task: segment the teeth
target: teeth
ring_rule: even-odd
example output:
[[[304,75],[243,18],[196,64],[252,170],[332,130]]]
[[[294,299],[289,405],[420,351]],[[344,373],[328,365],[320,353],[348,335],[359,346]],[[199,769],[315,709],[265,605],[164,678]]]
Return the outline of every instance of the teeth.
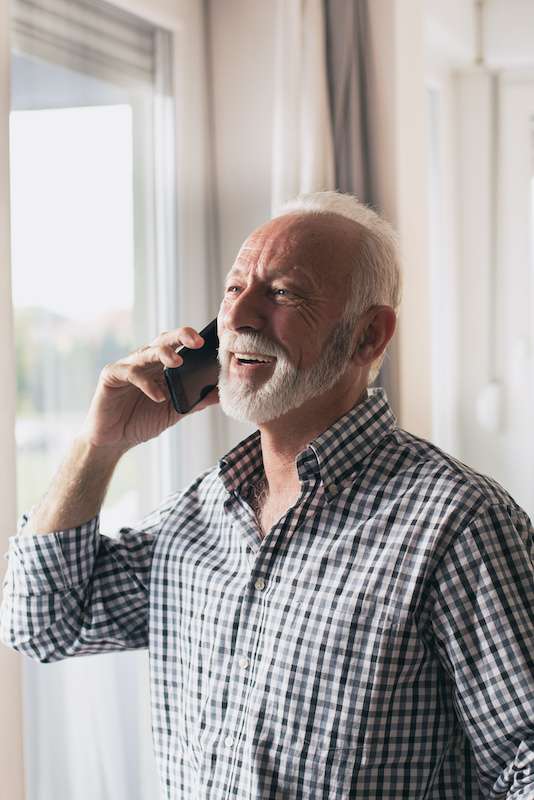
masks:
[[[271,358],[242,353],[234,353],[235,357],[240,360],[254,361],[262,363],[269,363],[273,360]]]

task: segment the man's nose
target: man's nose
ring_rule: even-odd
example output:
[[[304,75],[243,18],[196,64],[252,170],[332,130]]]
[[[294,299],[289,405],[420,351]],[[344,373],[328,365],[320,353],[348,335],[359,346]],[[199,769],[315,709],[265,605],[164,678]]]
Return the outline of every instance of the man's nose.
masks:
[[[242,290],[230,299],[225,305],[223,316],[223,323],[225,328],[230,330],[237,331],[247,328],[251,328],[255,330],[260,330],[265,324],[265,310],[258,292],[250,287]]]

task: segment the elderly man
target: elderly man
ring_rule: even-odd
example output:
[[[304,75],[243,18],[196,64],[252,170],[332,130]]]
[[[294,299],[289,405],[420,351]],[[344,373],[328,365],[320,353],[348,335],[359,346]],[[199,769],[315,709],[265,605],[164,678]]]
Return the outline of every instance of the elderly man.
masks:
[[[228,276],[218,318],[220,385],[195,410],[219,401],[226,415],[253,422],[259,429],[135,528],[123,528],[116,540],[98,534],[98,515],[110,477],[123,452],[179,421],[164,390],[162,368],[182,363],[175,346],[202,347],[200,335],[187,326],[161,335],[150,345],[103,370],[84,427],[46,497],[11,539],[2,620],[4,641],[43,663],[75,655],[149,646],[154,742],[164,797],[172,800],[367,798],[400,800],[534,797],[532,722],[534,718],[531,527],[528,517],[501,486],[398,427],[383,390],[369,388],[395,329],[399,277],[395,238],[388,224],[351,197],[328,192],[301,198],[246,239]]]

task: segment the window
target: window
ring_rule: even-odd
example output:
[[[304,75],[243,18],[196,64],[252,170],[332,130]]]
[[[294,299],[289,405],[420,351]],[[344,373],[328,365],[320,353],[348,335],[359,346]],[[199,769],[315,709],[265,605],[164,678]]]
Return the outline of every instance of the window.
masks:
[[[101,367],[149,341],[168,325],[176,295],[174,220],[173,106],[171,86],[170,35],[136,17],[95,0],[14,0],[12,7],[12,101],[10,142],[13,299],[16,331],[17,401],[17,473],[19,513],[28,509],[39,499],[85,418]],[[108,796],[118,800],[147,800],[158,797],[150,730],[147,652],[143,651],[70,660],[45,666],[24,662],[25,752],[28,800],[87,800]],[[123,458],[113,478],[102,515],[102,531],[108,534],[140,517],[180,482],[176,463],[170,459],[177,431],[170,431],[156,441],[136,448]]]
[[[18,391],[17,395],[18,511],[27,510],[40,496],[85,416],[101,367],[156,336],[161,302],[175,296],[174,286],[167,286],[175,269],[162,261],[172,259],[173,235],[157,219],[172,202],[172,187],[157,185],[163,103],[172,101],[167,81],[169,44],[164,32],[101,3],[46,0],[36,4],[18,0],[13,5],[12,108],[10,124],[13,296],[15,313]],[[147,511],[161,496],[159,479],[162,444],[153,442],[128,454],[120,464],[109,490],[103,522],[110,529]],[[173,174],[172,164],[165,164],[165,175]]]
[[[18,387],[17,391],[18,501],[19,512],[29,508],[45,491],[55,463],[69,445],[81,425],[102,366],[135,348],[133,231],[132,120],[131,108],[125,104],[16,111],[11,115],[12,237],[13,289],[16,333]],[[138,478],[135,460],[127,457],[119,467],[108,498],[108,507],[124,506],[135,515],[139,514]]]

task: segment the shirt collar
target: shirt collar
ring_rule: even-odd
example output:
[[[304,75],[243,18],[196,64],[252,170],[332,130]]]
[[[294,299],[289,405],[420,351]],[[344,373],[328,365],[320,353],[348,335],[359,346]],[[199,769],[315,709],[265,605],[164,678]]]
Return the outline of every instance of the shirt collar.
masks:
[[[358,471],[367,457],[396,426],[397,422],[388,402],[384,388],[367,389],[366,397],[312,441],[296,458],[296,467],[301,481],[312,479],[319,475],[327,495],[335,495],[343,482]],[[219,461],[219,475],[229,493],[238,490],[245,495],[249,486],[257,482],[263,473],[260,433],[259,429],[242,441]]]

